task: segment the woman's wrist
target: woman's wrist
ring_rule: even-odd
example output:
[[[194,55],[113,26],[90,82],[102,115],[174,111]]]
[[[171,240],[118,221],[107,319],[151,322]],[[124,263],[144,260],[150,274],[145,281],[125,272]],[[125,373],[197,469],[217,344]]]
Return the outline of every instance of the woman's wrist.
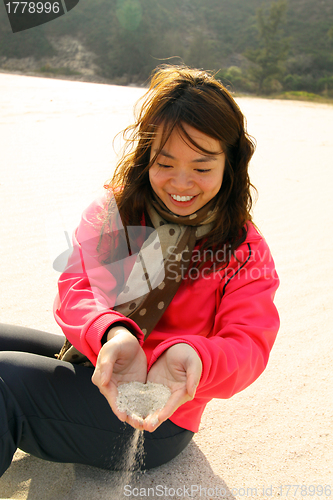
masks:
[[[128,333],[133,336],[133,334],[125,327],[121,325],[120,326],[116,326],[111,328],[108,333],[107,336],[107,341],[111,340],[113,338],[117,335],[123,333]]]
[[[102,345],[103,345],[117,335],[121,333],[129,333],[133,336],[135,337],[135,335],[122,323],[116,323],[112,325],[105,331],[105,332],[101,340]]]

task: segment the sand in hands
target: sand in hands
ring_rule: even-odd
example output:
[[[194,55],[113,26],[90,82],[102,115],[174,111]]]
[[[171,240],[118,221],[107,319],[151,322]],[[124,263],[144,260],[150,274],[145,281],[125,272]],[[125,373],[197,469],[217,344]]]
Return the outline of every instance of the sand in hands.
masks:
[[[139,382],[131,382],[118,386],[118,392],[117,405],[119,410],[128,413],[126,414],[142,423],[147,416],[153,414],[157,411],[162,409],[166,404],[171,394],[171,392],[169,388],[163,385],[150,382],[143,384]],[[152,419],[153,425],[157,425],[158,421],[157,417]]]
[[[117,405],[119,410],[126,413],[133,418],[141,422],[149,415],[163,408],[167,402],[171,394],[170,389],[164,385],[148,382],[146,385],[138,382],[130,382],[118,386],[118,390]],[[144,446],[144,432],[136,428],[133,434],[127,445],[126,451],[121,461],[120,467],[122,474],[118,479],[118,483],[115,487],[114,494],[122,498],[121,494],[125,485],[129,484],[133,473],[140,470],[141,465],[143,464]],[[158,423],[157,417],[153,418],[153,426]]]

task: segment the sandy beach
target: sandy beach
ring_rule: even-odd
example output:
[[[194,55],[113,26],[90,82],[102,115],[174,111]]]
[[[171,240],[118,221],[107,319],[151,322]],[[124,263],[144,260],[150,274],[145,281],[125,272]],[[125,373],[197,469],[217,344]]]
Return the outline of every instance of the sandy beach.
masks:
[[[254,209],[254,220],[270,246],[281,282],[275,301],[281,317],[281,327],[266,370],[252,386],[229,400],[213,400],[204,413],[200,430],[186,450],[170,463],[133,478],[126,492],[116,493],[119,474],[79,465],[46,462],[18,451],[11,466],[0,480],[0,499],[59,500],[117,500],[126,498],[181,499],[301,498],[314,496],[327,499],[333,497],[333,369],[333,331],[332,309],[333,295],[332,236],[330,231],[333,179],[333,106],[301,102],[270,100],[243,97],[236,99],[248,120],[248,132],[257,139],[257,149],[251,164],[251,179],[260,194]],[[52,268],[53,261],[66,247],[65,231],[70,233],[79,221],[81,212],[100,192],[105,181],[111,177],[116,157],[113,147],[113,137],[132,121],[133,104],[143,93],[142,89],[0,74],[0,141],[1,145],[0,188],[1,223],[0,230],[0,297],[1,322],[22,325],[61,334],[53,318],[52,309],[59,273]]]

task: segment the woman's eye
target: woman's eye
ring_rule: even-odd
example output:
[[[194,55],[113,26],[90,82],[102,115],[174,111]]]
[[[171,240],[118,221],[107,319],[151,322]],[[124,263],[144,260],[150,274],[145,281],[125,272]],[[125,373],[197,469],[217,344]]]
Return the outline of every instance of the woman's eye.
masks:
[[[196,169],[197,172],[202,173],[206,173],[211,171],[211,169]]]
[[[173,166],[169,165],[158,163],[158,166],[162,168],[173,168],[171,167]]]

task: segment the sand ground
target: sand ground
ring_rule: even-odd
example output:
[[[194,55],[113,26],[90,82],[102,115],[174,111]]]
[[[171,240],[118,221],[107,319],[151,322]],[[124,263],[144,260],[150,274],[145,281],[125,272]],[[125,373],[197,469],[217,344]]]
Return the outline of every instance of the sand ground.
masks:
[[[186,450],[170,463],[135,478],[128,492],[116,493],[117,474],[77,465],[45,462],[18,451],[11,466],[0,480],[0,499],[59,500],[112,500],[122,498],[229,498],[331,498],[333,486],[332,405],[333,395],[332,246],[333,240],[331,232],[333,173],[333,106],[247,98],[238,98],[239,103],[248,120],[249,131],[257,140],[258,146],[251,167],[251,177],[260,194],[254,210],[254,219],[266,238],[273,254],[281,281],[276,301],[281,317],[281,328],[266,371],[252,386],[229,400],[213,400],[206,409],[200,430]],[[53,260],[66,246],[63,230],[70,230],[78,221],[81,212],[99,192],[104,181],[111,176],[115,158],[112,148],[113,136],[131,121],[132,105],[143,92],[137,89],[0,74],[0,139],[1,145],[0,186],[1,214],[0,237],[0,300],[1,321],[61,333],[52,316],[52,306],[59,274],[51,268]]]

